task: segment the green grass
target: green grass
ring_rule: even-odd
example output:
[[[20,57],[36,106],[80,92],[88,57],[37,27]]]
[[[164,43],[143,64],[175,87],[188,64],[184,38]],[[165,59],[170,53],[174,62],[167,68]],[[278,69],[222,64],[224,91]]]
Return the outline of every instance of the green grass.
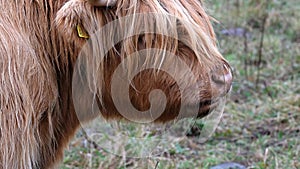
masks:
[[[161,169],[176,168],[180,169],[201,168],[207,168],[225,162],[237,162],[254,169],[269,169],[278,168],[295,169],[300,168],[300,73],[300,12],[300,4],[295,1],[280,1],[270,0],[268,4],[255,0],[243,1],[233,0],[224,1],[216,0],[211,0],[206,2],[209,13],[218,20],[220,24],[214,24],[219,41],[219,49],[234,69],[234,77],[233,90],[227,102],[223,118],[212,137],[206,143],[201,143],[197,137],[172,138],[170,142],[165,142],[159,148],[161,155],[155,158],[138,159],[132,158],[122,158],[114,155],[94,145],[85,138],[81,130],[73,140],[65,154],[64,162],[61,168],[115,168],[119,169],[136,168],[157,168]],[[245,70],[245,59],[253,63],[257,62],[261,32],[260,27],[261,17],[268,15],[266,27],[262,58],[266,62],[261,66],[259,83],[256,85],[258,69],[256,64],[247,64]],[[220,34],[221,30],[236,27],[247,28],[251,36],[247,43],[248,51],[244,50],[244,39],[240,37],[229,37]],[[135,143],[129,146],[135,147]],[[133,129],[135,132],[142,133]],[[196,125],[202,126],[202,123]]]

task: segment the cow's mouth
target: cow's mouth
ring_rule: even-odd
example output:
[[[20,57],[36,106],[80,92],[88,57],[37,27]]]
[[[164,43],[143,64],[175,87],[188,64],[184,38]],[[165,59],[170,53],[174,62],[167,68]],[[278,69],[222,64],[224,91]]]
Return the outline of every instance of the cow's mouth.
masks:
[[[210,100],[202,102],[199,105],[199,109],[198,113],[197,118],[201,118],[205,116],[206,116],[217,107],[219,106],[220,102],[220,100],[218,99],[212,99],[214,100]]]
[[[221,98],[215,99],[205,100],[200,102],[196,104],[188,104],[184,106],[185,113],[183,115],[182,114],[180,118],[202,118],[208,115],[209,114],[219,106],[220,106],[221,102],[222,99],[224,99],[223,97]]]

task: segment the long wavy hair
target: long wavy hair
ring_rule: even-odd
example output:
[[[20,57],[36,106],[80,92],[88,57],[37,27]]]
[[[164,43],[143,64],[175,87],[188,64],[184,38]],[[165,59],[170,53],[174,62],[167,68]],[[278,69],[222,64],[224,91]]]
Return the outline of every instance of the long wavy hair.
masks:
[[[113,7],[96,7],[87,0],[15,0],[11,1],[0,0],[0,168],[10,169],[15,168],[51,168],[56,166],[63,156],[63,151],[79,126],[79,123],[72,100],[72,80],[73,70],[79,53],[88,40],[78,36],[78,25],[89,37],[106,24],[121,17],[141,13],[155,13],[163,15],[173,15],[185,21],[176,25],[182,39],[186,41],[189,47],[173,38],[151,34],[146,34],[142,36],[135,36],[121,42],[108,52],[106,62],[100,63],[100,71],[91,73],[92,77],[97,75],[97,90],[87,91],[97,94],[100,104],[105,110],[112,103],[104,89],[109,87],[110,76],[115,68],[119,64],[121,59],[143,48],[155,48],[162,49],[181,56],[184,60],[192,66],[192,70],[201,75],[201,70],[205,72],[215,69],[216,65],[226,63],[216,46],[216,39],[210,22],[211,18],[206,13],[200,0],[118,0]],[[130,27],[125,27],[126,31],[134,31],[141,24],[147,22],[149,27],[156,25],[156,30],[169,31],[165,18],[158,18],[154,19],[144,18],[144,20],[137,21]],[[112,43],[116,32],[111,30],[96,43],[100,48],[102,43]],[[133,103],[142,109],[150,103],[144,103],[146,99],[133,99]],[[107,118],[120,116],[109,111],[103,114]],[[128,59],[128,67],[136,67],[136,63]],[[203,89],[203,97],[211,97],[210,93]],[[175,117],[165,116],[160,121],[164,121]],[[177,96],[170,98],[169,102],[175,102]],[[92,61],[87,58],[86,62],[92,65]],[[150,70],[146,76],[153,74]],[[158,65],[163,61],[157,60]],[[91,101],[87,98],[85,102]],[[160,54],[156,53],[153,57]]]

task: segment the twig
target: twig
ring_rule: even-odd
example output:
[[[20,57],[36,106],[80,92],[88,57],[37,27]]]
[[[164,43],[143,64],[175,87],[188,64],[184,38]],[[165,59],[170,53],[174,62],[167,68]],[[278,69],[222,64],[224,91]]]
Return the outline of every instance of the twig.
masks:
[[[258,59],[257,70],[258,70],[257,74],[256,83],[256,90],[258,87],[258,85],[260,77],[260,73],[261,67],[260,67],[262,60],[262,53],[264,42],[263,44],[265,31],[266,21],[268,16],[266,13],[262,20],[261,36],[259,48]]]
[[[248,75],[248,42],[247,31],[245,31],[243,35],[244,37],[244,52],[245,56],[244,63],[244,68],[246,80],[249,80]]]
[[[158,166],[160,161],[158,160],[155,166],[155,169],[157,169]]]

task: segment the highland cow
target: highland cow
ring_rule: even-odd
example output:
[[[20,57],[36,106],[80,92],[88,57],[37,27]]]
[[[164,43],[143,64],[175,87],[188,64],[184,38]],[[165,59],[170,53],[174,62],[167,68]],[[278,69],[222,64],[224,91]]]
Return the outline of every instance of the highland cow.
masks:
[[[154,89],[160,89],[165,92],[168,101],[164,111],[154,122],[166,122],[177,118],[179,106],[190,106],[199,105],[197,117],[203,117],[217,104],[218,98],[223,97],[230,90],[232,78],[229,65],[218,51],[216,45],[216,39],[208,16],[199,0],[116,0],[112,1],[104,0],[30,0],[8,1],[0,0],[0,123],[0,168],[8,169],[43,168],[55,168],[63,156],[63,150],[80,125],[73,101],[72,96],[72,79],[76,61],[83,46],[95,32],[106,24],[121,17],[139,13],[155,13],[165,15],[173,15],[184,20],[189,24],[185,25],[179,21],[176,30],[182,34],[196,35],[183,38],[190,44],[198,44],[200,48],[192,48],[173,38],[152,34],[146,34],[132,37],[117,44],[106,55],[98,72],[94,72],[101,82],[95,91],[82,91],[83,105],[90,102],[89,98],[83,99],[86,93],[94,93],[101,113],[105,119],[118,119],[123,118],[114,105],[111,95],[111,76],[123,58],[138,50],[149,48],[163,49],[179,56],[190,68],[197,78],[196,82],[184,76],[184,70],[178,70],[181,80],[189,85],[185,92],[190,96],[182,99],[175,80],[163,71],[151,70],[142,71],[133,80],[129,89],[131,103],[135,108],[142,111],[147,110],[151,106],[147,96]],[[100,38],[97,45],[110,41],[115,30],[110,30],[106,36]],[[167,26],[165,22],[161,22],[156,29],[162,29]],[[86,114],[86,120],[94,118],[96,114]],[[151,26],[156,24],[149,18],[144,18]],[[128,67],[134,67],[134,62],[128,62]],[[171,64],[172,60],[167,60],[167,64]],[[216,100],[212,103],[212,97]],[[121,93],[119,98],[123,99]]]

